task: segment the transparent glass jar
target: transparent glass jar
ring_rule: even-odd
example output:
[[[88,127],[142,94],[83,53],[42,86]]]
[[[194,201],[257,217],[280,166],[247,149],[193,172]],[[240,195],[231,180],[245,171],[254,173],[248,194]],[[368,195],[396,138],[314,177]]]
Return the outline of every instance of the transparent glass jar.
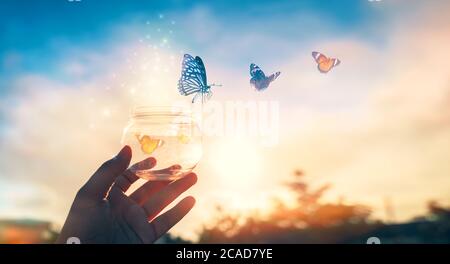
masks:
[[[130,168],[135,174],[141,178],[149,180],[172,180],[180,178],[187,173],[193,170],[202,157],[202,143],[200,130],[198,124],[190,111],[186,108],[174,107],[138,107],[133,110],[129,123],[123,132],[121,144],[131,146],[133,156],[132,163],[136,163],[150,157],[156,158],[157,163],[153,169],[141,168],[134,166]]]

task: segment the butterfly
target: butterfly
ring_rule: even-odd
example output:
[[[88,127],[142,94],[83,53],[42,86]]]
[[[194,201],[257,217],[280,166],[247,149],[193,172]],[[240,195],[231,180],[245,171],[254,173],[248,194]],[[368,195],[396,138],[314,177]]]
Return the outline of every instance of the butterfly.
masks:
[[[206,72],[204,64],[201,58],[197,56],[194,59],[190,54],[185,54],[183,60],[182,65],[181,76],[178,83],[178,89],[181,95],[188,96],[188,95],[195,94],[192,100],[193,104],[200,96],[202,99],[202,103],[210,99],[212,95],[211,88],[213,86],[222,86],[214,84],[208,85],[207,80]]]
[[[141,136],[138,134],[135,135],[141,146],[141,150],[146,154],[152,154],[157,148],[162,146],[164,142],[160,139],[155,139],[148,136],[147,135]]]
[[[187,144],[190,143],[191,139],[189,136],[183,133],[179,133],[177,137],[179,142],[183,144]]]
[[[323,54],[319,52],[312,52],[312,55],[315,60],[318,64],[318,69],[321,73],[325,73],[329,72],[332,68],[339,65],[341,61],[339,59],[333,58],[329,58],[327,57]]]
[[[251,65],[250,63],[250,74],[252,78],[250,80],[250,84],[258,91],[262,91],[268,88],[269,84],[277,78],[281,73],[280,71],[274,73],[267,77],[264,73],[256,64],[252,63]]]

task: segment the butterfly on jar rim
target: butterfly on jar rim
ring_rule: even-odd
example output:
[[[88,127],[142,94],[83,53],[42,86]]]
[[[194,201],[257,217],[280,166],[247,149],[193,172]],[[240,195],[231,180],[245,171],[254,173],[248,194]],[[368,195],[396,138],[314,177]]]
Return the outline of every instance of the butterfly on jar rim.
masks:
[[[334,58],[330,58],[319,52],[314,51],[313,53],[312,51],[312,55],[318,65],[318,70],[322,73],[327,73],[333,68],[339,65],[342,62],[338,59]]]
[[[178,82],[178,89],[181,95],[188,96],[192,94],[195,94],[192,100],[193,104],[200,96],[203,103],[210,99],[212,95],[211,86],[221,86],[223,85],[211,84],[207,85],[207,79],[205,67],[203,62],[201,58],[197,56],[195,58],[188,54],[185,54],[182,63],[181,76]]]
[[[279,71],[274,73],[269,76],[266,76],[262,70],[255,64],[251,62],[250,67],[250,76],[251,74],[250,84],[258,91],[262,91],[266,89],[267,89],[271,82],[272,82],[282,73]]]

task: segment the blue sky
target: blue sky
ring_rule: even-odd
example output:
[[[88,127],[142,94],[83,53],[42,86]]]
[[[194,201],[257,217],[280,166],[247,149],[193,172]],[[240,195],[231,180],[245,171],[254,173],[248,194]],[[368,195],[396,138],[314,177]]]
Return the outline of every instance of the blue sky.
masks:
[[[97,51],[101,51],[122,38],[113,30],[120,25],[133,25],[138,29],[148,21],[152,23],[162,23],[158,16],[163,13],[165,20],[176,21],[177,42],[191,49],[201,51],[203,55],[215,46],[227,44],[217,42],[234,40],[238,42],[241,36],[252,33],[266,35],[268,39],[281,39],[302,45],[306,42],[319,38],[329,38],[336,35],[354,35],[383,43],[383,39],[376,32],[376,28],[370,26],[385,16],[383,9],[375,8],[365,0],[291,1],[152,1],[86,0],[76,3],[63,0],[31,1],[0,1],[0,58],[2,62],[0,69],[0,92],[4,93],[8,88],[6,84],[14,75],[26,72],[44,72],[50,75],[55,69],[55,61],[61,60],[69,48],[77,47]],[[247,64],[248,59],[265,54],[269,60],[282,60],[289,55],[289,50],[272,44],[268,41],[253,51],[237,52],[235,57],[224,56],[216,58],[223,60],[224,65],[231,65],[241,62]],[[220,30],[216,35],[212,34],[210,39],[198,39],[189,36],[191,32],[198,29],[190,27],[187,14],[196,9],[205,9],[210,15],[202,21],[207,27],[210,23],[220,25]]]
[[[372,42],[375,45],[384,46],[387,40],[386,36],[380,26],[380,21],[388,21],[389,9],[363,0],[333,0],[319,1],[313,0],[293,1],[157,1],[83,0],[79,2],[71,2],[64,0],[30,1],[24,0],[8,0],[0,2],[0,99],[11,92],[18,77],[26,75],[37,74],[72,84],[84,80],[68,76],[62,69],[62,65],[71,58],[78,60],[86,66],[90,62],[81,57],[87,52],[105,56],[122,43],[143,37],[147,33],[146,24],[173,31],[171,42],[176,43],[178,49],[200,55],[207,61],[213,61],[239,74],[248,72],[248,63],[257,61],[263,65],[280,65],[304,48],[304,54],[310,54],[310,44],[335,38],[354,38]],[[92,77],[103,70],[92,68],[88,71]],[[2,120],[6,117],[0,115],[0,127],[4,125]]]
[[[248,188],[264,195],[283,183],[296,167],[301,166],[317,181],[335,183],[336,196],[345,195],[350,200],[373,205],[379,214],[383,197],[391,196],[403,219],[416,215],[425,201],[431,198],[449,200],[448,187],[448,149],[441,146],[448,143],[447,108],[441,106],[441,98],[448,96],[449,42],[448,4],[443,1],[398,0],[375,2],[359,0],[249,1],[203,1],[83,0],[77,3],[60,0],[35,1],[3,0],[0,6],[0,185],[14,193],[31,193],[24,203],[32,203],[34,210],[10,205],[0,195],[0,216],[9,215],[40,217],[61,222],[65,216],[73,194],[98,164],[115,152],[133,100],[140,97],[138,90],[156,101],[171,92],[169,98],[180,99],[176,86],[179,75],[182,52],[201,56],[205,62],[209,81],[225,84],[215,89],[213,99],[220,103],[229,100],[278,100],[280,104],[280,147],[257,152],[252,144],[247,146],[248,152],[234,152],[217,161],[214,144],[205,147],[209,153],[196,169],[200,177],[197,192],[199,204],[190,223],[200,223],[216,195],[228,190],[239,201],[263,200],[238,188]],[[239,184],[227,181],[227,177],[220,175],[222,168],[232,163],[227,156],[245,160],[241,153],[251,153],[269,167],[248,187],[242,181],[247,175],[232,173]],[[249,85],[249,65],[256,62],[266,73],[281,70],[281,76],[263,93],[256,93]],[[310,53],[316,49],[330,56],[337,56],[343,63],[326,75],[319,73]],[[153,51],[163,38],[169,39],[170,48]],[[31,202],[42,193],[49,194],[39,206]],[[167,74],[151,68],[172,64]],[[219,138],[218,147],[227,147],[232,139]],[[87,153],[80,151],[81,144],[97,146]],[[430,133],[415,135],[416,127],[428,128]],[[259,170],[261,164],[254,161],[253,167]],[[424,157],[422,149],[430,153]]]

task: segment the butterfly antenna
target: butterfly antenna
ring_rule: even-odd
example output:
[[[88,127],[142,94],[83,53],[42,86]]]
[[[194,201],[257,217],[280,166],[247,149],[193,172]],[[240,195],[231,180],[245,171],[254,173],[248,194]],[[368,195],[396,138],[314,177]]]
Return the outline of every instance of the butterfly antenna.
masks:
[[[209,86],[216,86],[221,87],[223,85],[221,84],[216,84],[214,83]]]

